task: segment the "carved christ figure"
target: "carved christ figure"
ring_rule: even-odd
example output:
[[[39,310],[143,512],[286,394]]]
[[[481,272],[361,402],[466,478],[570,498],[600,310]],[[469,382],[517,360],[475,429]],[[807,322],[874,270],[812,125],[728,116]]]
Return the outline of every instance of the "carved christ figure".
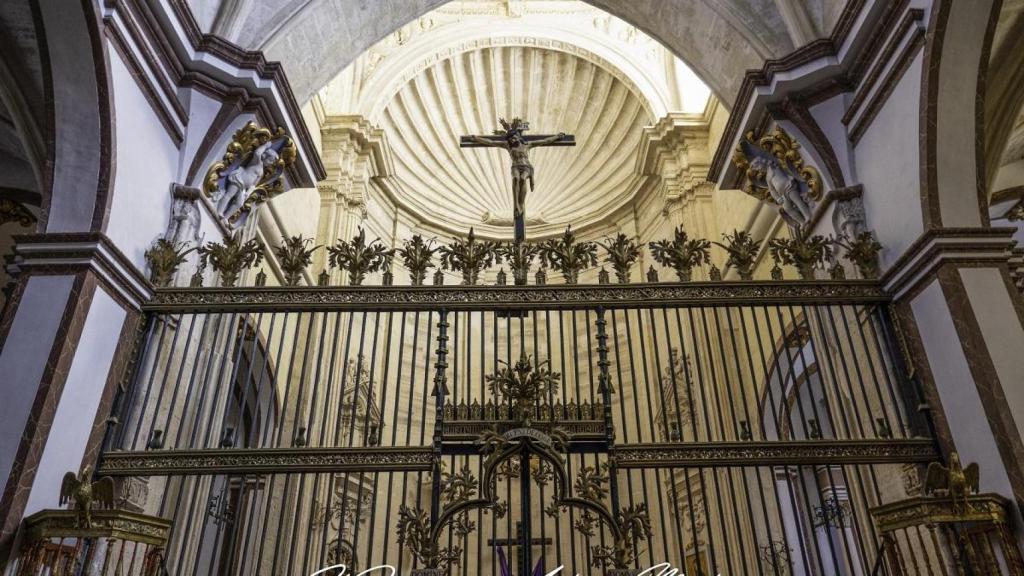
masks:
[[[508,151],[512,162],[511,169],[513,198],[514,204],[514,218],[517,230],[525,224],[525,202],[526,196],[534,187],[534,170],[529,158],[529,151],[533,148],[539,146],[548,146],[566,138],[566,134],[562,133],[528,142],[518,130],[509,130],[504,140],[486,138],[474,135],[466,138],[472,142],[481,146],[502,148]]]

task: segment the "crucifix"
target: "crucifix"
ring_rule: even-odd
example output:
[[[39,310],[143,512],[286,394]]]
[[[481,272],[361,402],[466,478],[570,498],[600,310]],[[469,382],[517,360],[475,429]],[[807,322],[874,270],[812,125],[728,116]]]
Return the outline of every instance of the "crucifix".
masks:
[[[523,527],[521,522],[517,521],[515,527],[516,535],[515,539],[506,538],[500,539],[489,539],[486,544],[493,547],[522,547],[526,544],[526,540]],[[529,574],[526,564],[526,550],[520,548],[517,554],[517,574],[524,576]],[[529,546],[548,546],[552,544],[551,538],[529,538]]]
[[[511,169],[514,212],[514,243],[522,243],[525,238],[525,201],[527,193],[534,189],[534,170],[529,158],[529,152],[533,147],[550,146],[575,146],[575,136],[562,133],[555,135],[524,135],[523,132],[529,129],[529,123],[515,117],[510,123],[500,118],[501,129],[488,136],[469,135],[460,137],[460,148],[491,147],[503,148],[508,151],[512,162]]]

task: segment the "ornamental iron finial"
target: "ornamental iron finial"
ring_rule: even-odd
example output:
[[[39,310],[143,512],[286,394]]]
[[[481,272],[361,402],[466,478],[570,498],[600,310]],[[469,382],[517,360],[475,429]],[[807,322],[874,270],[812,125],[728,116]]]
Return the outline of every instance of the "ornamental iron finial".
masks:
[[[223,287],[234,287],[239,275],[243,269],[256,267],[263,259],[263,249],[256,238],[243,243],[241,231],[238,231],[226,238],[223,243],[211,242],[198,249],[202,267],[210,266],[221,275],[221,282]]]
[[[599,243],[606,251],[606,255],[605,262],[610,263],[615,274],[618,282],[624,284],[629,282],[630,270],[633,264],[640,258],[641,254],[640,246],[632,239],[620,232],[613,238],[603,243]]]
[[[844,257],[855,265],[863,278],[868,279],[879,278],[879,254],[883,248],[871,231],[865,231],[857,235],[852,239],[841,238],[836,240],[836,244],[843,247],[846,251]]]
[[[791,238],[776,238],[769,241],[769,252],[776,265],[792,265],[796,267],[802,280],[813,280],[815,268],[824,267],[825,263],[832,259],[832,249],[833,241],[821,235],[815,235],[805,238],[798,236]]]
[[[150,266],[150,280],[156,287],[160,288],[169,286],[178,268],[187,260],[186,256],[197,248],[188,248],[186,243],[176,243],[164,238],[160,238],[145,252],[144,257]]]
[[[499,360],[504,366],[494,373],[485,377],[487,385],[492,393],[515,403],[520,417],[525,425],[529,425],[531,412],[530,408],[558,390],[561,375],[548,369],[549,361],[539,362],[535,367],[532,363],[532,358],[524,352],[514,366]]]
[[[493,265],[496,259],[498,244],[492,241],[478,240],[475,235],[475,229],[471,228],[465,240],[456,238],[449,245],[440,247],[442,265],[448,270],[462,272],[463,285],[476,285],[479,280],[480,272]]]
[[[323,246],[318,245],[311,248],[307,247],[313,241],[298,235],[289,237],[283,237],[281,244],[274,248],[274,252],[277,258],[284,276],[284,285],[289,286],[297,286],[302,277],[302,273],[312,262],[312,253]]]
[[[510,243],[503,243],[498,246],[496,250],[496,260],[499,264],[503,260],[508,262],[516,285],[526,285],[531,265],[534,260],[540,253],[541,249],[539,245],[522,242],[514,242]]]
[[[410,273],[412,286],[422,286],[425,282],[428,269],[435,266],[432,261],[434,255],[441,248],[435,247],[435,239],[424,240],[420,234],[416,234],[402,244],[404,245],[397,249],[397,254],[402,260],[404,266]]]
[[[567,284],[577,284],[580,272],[588,267],[597,265],[597,244],[593,242],[577,242],[575,234],[569,225],[559,239],[550,239],[541,245],[540,256],[545,265],[560,271],[563,275]]]
[[[752,280],[753,270],[760,244],[747,231],[734,230],[733,235],[723,234],[724,243],[715,242],[713,243],[725,249],[728,255],[726,265],[735,268],[738,274],[742,280]]]
[[[711,243],[704,239],[689,239],[687,232],[680,226],[674,230],[674,240],[663,240],[649,243],[652,258],[661,265],[672,268],[676,273],[680,282],[688,282],[692,280],[692,271],[694,267],[710,264],[710,251]]]
[[[350,285],[355,286],[361,285],[367,273],[371,273],[381,270],[385,265],[389,257],[393,254],[393,250],[387,249],[379,239],[375,239],[367,244],[365,231],[360,226],[356,235],[351,241],[338,240],[334,246],[328,247],[330,266],[347,271]]]

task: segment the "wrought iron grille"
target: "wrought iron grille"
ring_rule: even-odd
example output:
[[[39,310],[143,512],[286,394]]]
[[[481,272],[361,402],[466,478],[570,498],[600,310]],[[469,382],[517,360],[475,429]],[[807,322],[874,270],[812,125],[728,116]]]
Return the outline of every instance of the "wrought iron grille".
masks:
[[[906,497],[917,466],[936,457],[915,384],[907,379],[884,297],[872,283],[854,281],[593,286],[162,290],[150,306],[136,361],[118,398],[99,473],[148,481],[148,496],[137,508],[173,521],[164,567],[171,574],[308,574],[340,562],[361,569],[388,563],[404,573],[413,568],[439,568],[447,574],[498,574],[504,553],[514,574],[531,573],[537,562],[582,574],[668,562],[687,574],[862,574],[879,564],[879,536],[867,510]],[[517,361],[550,371],[547,381],[493,382],[504,368],[515,373]],[[499,463],[493,442],[515,444]],[[438,536],[433,550],[423,542],[432,527]],[[488,502],[451,512],[453,506],[488,498]]]

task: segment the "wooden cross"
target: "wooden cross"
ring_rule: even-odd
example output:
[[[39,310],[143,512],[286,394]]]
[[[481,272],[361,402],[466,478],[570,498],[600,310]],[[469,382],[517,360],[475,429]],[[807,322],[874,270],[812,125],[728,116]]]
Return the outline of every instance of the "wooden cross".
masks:
[[[553,135],[526,135],[522,133],[529,129],[529,124],[516,117],[511,123],[500,118],[502,129],[494,131],[494,134],[482,136],[477,135],[461,136],[459,146],[463,148],[482,147],[494,147],[506,149],[512,161],[511,169],[514,207],[515,243],[522,243],[525,238],[525,200],[527,193],[532,191],[534,187],[533,167],[529,159],[529,150],[535,147],[548,146],[575,146],[575,136],[563,134]]]

